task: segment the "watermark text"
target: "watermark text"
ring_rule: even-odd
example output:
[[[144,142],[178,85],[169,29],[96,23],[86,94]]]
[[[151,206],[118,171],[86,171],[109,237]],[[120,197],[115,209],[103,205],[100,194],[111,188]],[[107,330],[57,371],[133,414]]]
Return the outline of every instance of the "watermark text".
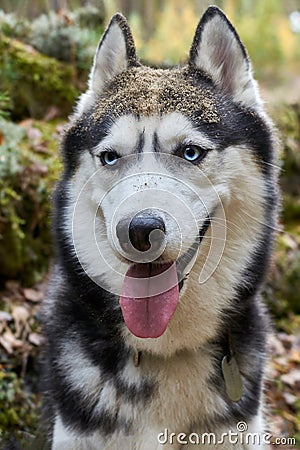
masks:
[[[183,445],[213,445],[211,446],[221,445],[227,442],[233,445],[250,445],[254,446],[263,445],[267,445],[296,446],[296,439],[292,437],[275,437],[269,433],[263,433],[249,432],[246,422],[238,422],[236,426],[236,430],[231,430],[218,434],[210,432],[198,433],[192,432],[188,434],[181,432],[177,433],[171,432],[166,427],[163,432],[159,433],[157,438],[159,443],[162,445],[170,444],[172,445],[176,443]]]

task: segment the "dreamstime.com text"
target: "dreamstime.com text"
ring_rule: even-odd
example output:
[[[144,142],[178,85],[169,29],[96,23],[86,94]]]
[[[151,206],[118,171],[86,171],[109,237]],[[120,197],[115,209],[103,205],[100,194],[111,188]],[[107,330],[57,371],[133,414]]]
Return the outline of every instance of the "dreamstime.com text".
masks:
[[[207,432],[200,434],[194,432],[187,434],[182,432],[178,433],[170,432],[167,428],[157,436],[158,441],[161,445],[172,444],[170,445],[177,443],[181,445],[221,445],[227,442],[233,445],[253,445],[296,446],[296,439],[292,437],[275,437],[269,433],[260,433],[248,432],[248,425],[244,422],[239,422],[236,426],[236,431],[229,430],[220,434],[211,433]]]

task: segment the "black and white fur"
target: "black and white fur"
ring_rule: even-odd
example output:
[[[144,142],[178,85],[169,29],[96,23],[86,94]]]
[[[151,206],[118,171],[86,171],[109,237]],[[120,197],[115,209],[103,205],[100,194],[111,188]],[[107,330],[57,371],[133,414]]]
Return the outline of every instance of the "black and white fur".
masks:
[[[197,27],[187,66],[181,69],[149,69],[140,64],[136,57],[132,35],[124,17],[118,14],[113,17],[98,47],[90,77],[88,90],[81,97],[63,141],[64,171],[55,191],[54,229],[57,253],[48,295],[44,308],[44,329],[47,340],[45,388],[45,402],[51,425],[50,438],[53,450],[114,449],[143,450],[193,448],[195,445],[159,444],[156,436],[167,428],[170,433],[194,433],[235,431],[237,422],[244,421],[248,424],[248,432],[263,433],[265,426],[262,394],[268,325],[267,315],[261,301],[260,291],[269,263],[276,217],[277,192],[274,165],[275,142],[271,123],[264,112],[246,51],[234,28],[218,8],[210,6]],[[210,224],[200,244],[198,252],[181,287],[179,304],[164,334],[156,339],[137,339],[126,327],[120,310],[118,294],[121,280],[130,262],[116,251],[113,239],[115,223],[126,213],[137,214],[138,202],[116,210],[116,205],[137,192],[149,192],[159,182],[155,170],[162,177],[163,189],[176,194],[178,201],[192,206],[200,229],[207,215],[192,193],[205,196],[205,209],[210,215]],[[227,396],[220,363],[229,351],[230,345],[233,349],[243,383],[243,396],[237,403]],[[171,154],[181,143],[197,145],[209,151],[198,167],[188,163],[172,167],[155,157],[156,153]],[[208,255],[207,243],[212,238],[213,226],[227,229],[221,256],[203,283],[199,283],[199,274]],[[98,155],[106,149],[114,149],[123,157],[138,154],[137,166],[129,165],[123,171],[102,166]],[[166,215],[166,247],[161,259],[174,260],[178,253],[176,228],[170,217]],[[195,238],[193,226],[176,210],[178,223],[183,224],[182,247],[190,248]],[[164,97],[176,85],[178,79],[180,102],[175,97],[169,104]],[[234,445],[226,442],[219,447],[225,450],[258,448],[256,446]],[[222,208],[215,207],[214,195],[206,188],[207,178],[213,186]],[[139,366],[135,368],[134,357],[138,353],[142,356]],[[175,170],[177,181],[169,178],[170,170]],[[191,189],[180,189],[187,178]],[[184,93],[192,91],[191,100]],[[197,88],[201,101],[197,105]],[[114,276],[113,269],[122,275]]]

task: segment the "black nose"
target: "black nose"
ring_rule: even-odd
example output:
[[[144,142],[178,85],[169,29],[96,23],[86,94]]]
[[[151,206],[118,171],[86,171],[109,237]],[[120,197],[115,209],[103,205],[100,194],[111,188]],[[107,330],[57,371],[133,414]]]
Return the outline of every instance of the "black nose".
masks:
[[[124,251],[128,252],[129,246],[129,241],[136,250],[143,252],[150,250],[151,247],[155,247],[152,250],[159,249],[164,241],[165,226],[162,218],[142,213],[137,215],[130,219],[123,219],[117,224],[116,231],[120,244]]]

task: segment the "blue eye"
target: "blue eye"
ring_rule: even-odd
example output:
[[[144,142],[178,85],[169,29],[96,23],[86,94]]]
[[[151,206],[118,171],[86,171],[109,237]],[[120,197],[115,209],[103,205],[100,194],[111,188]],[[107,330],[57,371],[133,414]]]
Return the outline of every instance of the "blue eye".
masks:
[[[105,151],[100,154],[100,159],[103,165],[107,165],[111,166],[115,165],[119,157],[117,153],[113,151]]]
[[[207,153],[207,151],[197,146],[193,145],[189,145],[184,148],[182,152],[182,155],[185,160],[193,163],[201,161],[206,155]]]

